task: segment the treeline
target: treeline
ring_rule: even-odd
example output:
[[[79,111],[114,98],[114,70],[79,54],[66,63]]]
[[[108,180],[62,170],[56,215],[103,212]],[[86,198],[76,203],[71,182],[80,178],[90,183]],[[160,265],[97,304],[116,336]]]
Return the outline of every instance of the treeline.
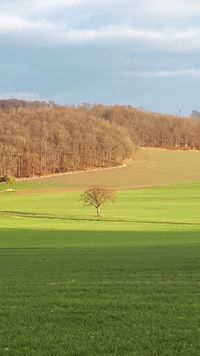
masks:
[[[21,108],[35,108],[44,107],[48,107],[52,106],[54,107],[57,105],[53,102],[48,102],[36,100],[34,101],[29,101],[13,99],[5,100],[7,99],[1,99],[0,102],[0,111],[3,112],[8,112],[11,110],[15,110]]]
[[[0,176],[8,174],[18,177],[30,177],[36,175],[45,175],[91,168],[117,166],[123,164],[124,160],[131,157],[134,147],[138,146],[155,147],[174,149],[200,149],[200,120],[192,118],[180,118],[167,115],[150,113],[130,107],[118,106],[111,107],[100,105],[88,106],[90,105],[60,107],[51,102],[30,102],[14,100],[0,100],[0,148],[1,152],[0,165]]]
[[[197,118],[200,119],[200,112],[197,110],[193,110],[191,114],[192,119],[193,118]]]
[[[0,111],[0,149],[1,153],[0,164],[0,177],[8,174],[17,177],[30,177],[36,175],[45,175],[63,172],[82,170],[89,168],[116,166],[123,164],[124,160],[132,155],[133,144],[127,130],[114,123],[104,120],[100,120],[84,107],[76,108],[67,108],[47,106],[42,105],[38,107],[29,107],[13,108],[8,111]]]
[[[130,107],[117,106],[113,107],[107,107],[100,105],[92,107],[91,110],[96,117],[102,118],[121,126],[128,130],[130,136],[135,145],[142,147],[157,147],[171,149],[195,149],[200,150],[200,120],[197,118],[182,118],[175,116],[147,112]]]

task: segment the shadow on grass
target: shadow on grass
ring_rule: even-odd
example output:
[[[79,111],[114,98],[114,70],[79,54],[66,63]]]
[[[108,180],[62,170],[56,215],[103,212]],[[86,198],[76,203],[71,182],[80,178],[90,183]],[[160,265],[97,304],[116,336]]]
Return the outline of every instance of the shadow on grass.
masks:
[[[40,213],[31,212],[11,211],[0,211],[0,216],[17,217],[29,218],[38,219],[56,220],[73,221],[90,221],[88,222],[97,221],[107,222],[126,223],[132,223],[153,224],[163,224],[176,225],[195,226],[200,225],[200,222],[189,222],[181,221],[159,220],[137,219],[107,218],[103,216],[99,217],[100,216],[83,217],[64,215],[66,216],[59,215]]]
[[[83,248],[88,247],[124,247],[158,245],[169,245],[200,244],[199,231],[112,231],[88,231],[66,230],[34,229],[26,229],[2,228],[0,231],[0,248],[68,248],[79,247]]]

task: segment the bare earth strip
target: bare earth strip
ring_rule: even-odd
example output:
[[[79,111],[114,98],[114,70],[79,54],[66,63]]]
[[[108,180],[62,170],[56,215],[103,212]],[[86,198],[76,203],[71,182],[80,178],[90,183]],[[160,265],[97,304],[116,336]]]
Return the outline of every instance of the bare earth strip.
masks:
[[[25,189],[34,190],[36,187],[47,192],[47,191],[52,190],[64,191],[69,190],[81,190],[84,188],[94,184],[104,184],[122,190],[138,188],[146,188],[154,186],[161,186],[174,183],[179,183],[196,182],[200,181],[200,151],[177,151],[153,148],[146,148],[144,149],[140,149],[135,155],[134,159],[127,162],[125,166],[112,169],[105,169],[83,172],[77,172],[73,174],[61,174],[61,175],[31,179],[21,182],[24,186]]]

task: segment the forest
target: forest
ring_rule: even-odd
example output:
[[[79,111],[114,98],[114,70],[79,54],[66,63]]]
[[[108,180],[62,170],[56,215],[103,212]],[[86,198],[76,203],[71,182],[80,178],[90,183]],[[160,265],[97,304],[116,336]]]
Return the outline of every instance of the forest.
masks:
[[[132,157],[136,147],[156,147],[172,149],[200,149],[200,120],[195,118],[184,118],[147,112],[128,106],[105,106],[101,105],[59,106],[51,102],[28,102],[21,100],[0,100],[0,147],[1,151],[0,170],[0,176],[12,175],[18,178],[37,176],[102,167],[112,167],[122,165],[126,159]]]

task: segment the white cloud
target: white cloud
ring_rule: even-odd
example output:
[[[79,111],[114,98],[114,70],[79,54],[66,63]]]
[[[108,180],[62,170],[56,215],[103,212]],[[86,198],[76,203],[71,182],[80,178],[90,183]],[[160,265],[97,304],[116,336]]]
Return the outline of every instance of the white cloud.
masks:
[[[4,15],[0,15],[0,34],[13,33],[16,31],[20,31],[24,29],[28,23],[27,21],[20,17],[16,16],[10,16],[6,14],[2,14]]]
[[[161,78],[180,77],[194,77],[199,78],[200,76],[200,69],[183,69],[179,70],[167,70],[147,71],[126,71],[125,74],[127,76],[131,76],[145,78]]]
[[[197,15],[197,13],[200,13],[200,5],[199,0],[144,0],[135,0],[131,3],[133,3],[136,9],[136,12],[142,14],[146,14],[156,16],[177,18],[190,16]],[[132,2],[128,0],[127,0],[127,2]]]
[[[112,44],[127,43],[133,49],[157,50],[175,52],[200,51],[200,27],[191,27],[191,21],[188,21],[188,25],[180,26],[177,20],[177,28],[170,28],[168,21],[164,21],[169,18],[179,19],[200,14],[200,0],[99,0],[0,0],[2,2],[1,6],[0,21],[0,39],[15,41],[36,45],[52,46],[59,45],[90,43],[107,43]],[[88,27],[84,22],[84,30],[76,25],[76,16],[81,17],[89,13],[91,21],[88,21]],[[162,23],[163,18],[163,25],[153,27],[147,24],[157,19]],[[57,16],[53,16],[55,10],[66,15],[62,21]],[[70,16],[72,8],[76,11]],[[104,21],[107,15],[108,19]],[[135,24],[137,19],[137,27]]]
[[[127,0],[54,0],[1,0],[1,9],[3,12],[8,11],[17,14],[34,13],[44,11],[48,12],[57,9],[61,9],[65,8],[69,9],[74,7],[79,8],[81,13],[85,9],[86,11],[91,10],[95,12],[95,9],[101,9],[104,15],[108,13],[122,15],[126,15],[129,19],[130,15],[134,19],[135,17],[147,15],[157,17],[157,16],[178,18],[196,15],[200,13],[200,5],[199,0]]]
[[[63,8],[67,8],[80,7],[91,6],[95,7],[105,1],[106,0],[94,0],[96,1],[88,0],[28,0],[30,1],[24,0],[2,0],[4,1],[2,5],[2,11],[7,12],[11,14],[23,15],[26,14],[36,14],[37,12],[41,12],[42,14],[46,11],[47,12],[57,9],[62,11]]]
[[[32,43],[45,46],[48,45],[62,45],[87,43],[98,44],[128,44],[131,48],[136,49],[156,50],[176,52],[199,51],[200,49],[200,27],[183,30],[171,30],[167,29],[159,30],[151,30],[140,28],[113,25],[109,26],[100,27],[96,29],[83,29],[69,28],[63,23],[55,23],[45,20],[28,20],[19,16],[9,16],[5,14],[0,14],[0,38],[4,38],[27,43]]]

